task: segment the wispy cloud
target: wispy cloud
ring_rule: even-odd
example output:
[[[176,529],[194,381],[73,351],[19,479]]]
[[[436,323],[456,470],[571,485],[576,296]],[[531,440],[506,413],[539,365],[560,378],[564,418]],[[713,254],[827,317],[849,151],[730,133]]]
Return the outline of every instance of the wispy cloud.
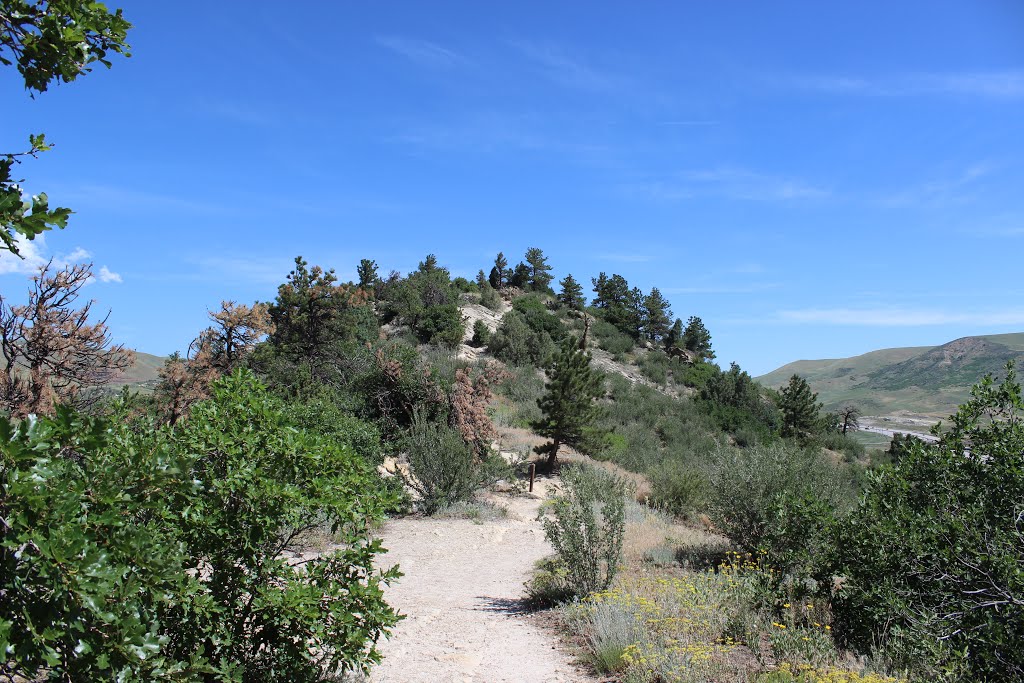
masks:
[[[778,79],[791,87],[839,95],[852,95],[882,97],[939,96],[969,96],[999,99],[1016,99],[1024,97],[1024,68],[994,71],[902,74],[896,77],[873,78],[839,75],[804,75]]]
[[[777,320],[786,323],[881,327],[911,327],[956,324],[985,325],[1024,325],[1024,308],[983,311],[955,311],[931,309],[883,308],[814,308],[778,311]]]
[[[285,257],[239,256],[202,256],[188,259],[189,262],[198,267],[198,272],[186,277],[202,280],[210,279],[219,282],[227,280],[237,284],[241,282],[259,285],[277,285],[285,281],[287,275],[294,265],[293,259]]]
[[[720,196],[732,199],[755,201],[785,201],[822,199],[831,196],[831,190],[797,179],[755,172],[743,169],[725,167],[716,169],[682,171],[666,179],[631,185],[624,188],[629,192],[655,199],[672,201],[704,196]]]
[[[560,85],[578,89],[593,91],[610,91],[619,89],[625,83],[621,77],[592,66],[579,56],[572,54],[561,46],[549,42],[517,41],[509,41],[510,45],[532,62],[546,78]]]
[[[18,275],[35,276],[43,266],[52,261],[52,265],[58,269],[73,264],[85,263],[93,256],[85,249],[77,247],[69,253],[50,254],[46,241],[45,234],[39,235],[33,240],[28,240],[19,234],[15,237],[20,256],[16,256],[6,250],[0,251],[0,275],[16,274]],[[119,283],[123,280],[120,275],[111,271],[105,266],[101,266],[99,273],[91,279],[106,283],[113,282]]]
[[[394,35],[381,35],[375,37],[375,41],[381,46],[394,52],[421,66],[433,68],[447,68],[466,63],[466,58],[454,51],[429,41]]]
[[[140,209],[159,210],[180,210],[194,213],[213,214],[238,214],[238,208],[203,201],[121,186],[86,183],[59,188],[61,198],[78,205],[101,206],[107,211],[124,211],[135,213]]]
[[[268,111],[266,107],[252,103],[222,99],[200,99],[195,104],[195,109],[199,112],[215,118],[223,119],[235,124],[239,124],[247,126],[265,127],[277,124],[280,117]]]
[[[979,162],[962,169],[959,173],[918,184],[880,198],[877,203],[887,207],[909,207],[936,206],[963,203],[971,199],[978,181],[990,175],[996,168],[993,164],[986,162]]]

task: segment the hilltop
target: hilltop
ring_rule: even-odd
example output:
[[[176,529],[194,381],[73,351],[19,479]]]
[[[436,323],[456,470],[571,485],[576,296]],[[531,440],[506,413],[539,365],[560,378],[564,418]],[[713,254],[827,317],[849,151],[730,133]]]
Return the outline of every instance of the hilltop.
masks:
[[[1001,374],[1008,360],[1024,361],[1024,333],[1006,334],[963,337],[938,346],[883,349],[845,359],[800,360],[783,366],[756,379],[766,386],[775,388],[783,386],[792,374],[799,374],[807,380],[827,409],[834,409],[845,403],[855,403],[866,413],[879,415],[907,412],[940,418],[947,416],[969,397],[971,387],[987,373]]]

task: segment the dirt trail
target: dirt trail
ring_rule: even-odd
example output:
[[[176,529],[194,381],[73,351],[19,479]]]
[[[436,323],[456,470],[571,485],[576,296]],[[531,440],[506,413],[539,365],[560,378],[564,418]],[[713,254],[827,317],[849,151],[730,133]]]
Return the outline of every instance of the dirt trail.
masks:
[[[371,683],[498,683],[502,682],[581,683],[592,681],[556,643],[554,635],[533,623],[523,612],[519,600],[535,561],[551,552],[536,516],[541,497],[500,497],[497,502],[509,510],[508,517],[476,523],[470,520],[406,518],[385,525],[381,536],[389,552],[381,558],[382,563],[399,564],[405,576],[387,590],[386,599],[406,616],[388,640],[380,645],[384,660],[370,675]]]

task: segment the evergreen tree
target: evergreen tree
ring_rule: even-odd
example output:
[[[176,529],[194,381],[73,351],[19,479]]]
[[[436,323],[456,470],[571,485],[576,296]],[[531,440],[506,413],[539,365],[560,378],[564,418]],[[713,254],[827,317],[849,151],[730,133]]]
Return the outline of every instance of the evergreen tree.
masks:
[[[817,431],[820,423],[820,411],[823,405],[817,402],[817,393],[812,392],[806,380],[795,373],[790,379],[788,385],[781,390],[780,395],[779,406],[782,413],[782,436],[805,439]]]
[[[682,336],[682,347],[696,354],[699,359],[710,360],[716,358],[711,346],[711,336],[698,316],[692,316],[688,319],[687,324]]]
[[[672,318],[672,313],[669,303],[662,295],[657,288],[652,288],[651,292],[643,301],[643,325],[646,336],[652,341],[660,341],[670,333],[670,322]]]
[[[476,283],[478,287],[481,291],[484,289],[485,285],[489,285],[488,280],[484,273],[483,269],[480,269],[476,277]]]
[[[489,281],[492,287],[496,289],[500,289],[507,284],[508,273],[507,269],[508,263],[502,252],[498,252],[489,276]]]
[[[575,446],[581,441],[585,430],[593,424],[600,412],[595,400],[603,394],[603,376],[591,366],[591,355],[580,347],[580,341],[569,335],[563,342],[549,372],[549,378],[545,385],[545,394],[537,401],[544,417],[530,425],[538,434],[551,440],[550,443],[534,448],[538,454],[547,455],[547,470],[551,470],[556,465],[558,449],[564,444]]]
[[[637,286],[630,290],[627,298],[625,307],[616,323],[621,330],[638,340],[641,338],[644,326],[644,302],[645,298],[642,291]]]
[[[418,263],[418,271],[426,275],[438,270],[438,262],[436,256],[433,254],[428,254],[423,262]]]
[[[362,259],[357,268],[358,283],[359,287],[366,289],[372,289],[379,281],[376,262],[368,259]]]
[[[683,333],[682,320],[677,317],[672,327],[664,338],[664,345],[667,351],[668,350],[681,344]]]
[[[585,300],[583,293],[582,286],[575,280],[570,273],[564,279],[560,281],[561,290],[556,298],[562,306],[571,310],[582,311],[585,305]]]
[[[531,290],[539,292],[550,292],[550,283],[553,278],[550,273],[552,269],[540,248],[532,247],[526,250],[525,259],[530,271],[528,283]]]
[[[524,262],[519,262],[508,279],[509,285],[522,289],[526,289],[530,280],[530,268]]]

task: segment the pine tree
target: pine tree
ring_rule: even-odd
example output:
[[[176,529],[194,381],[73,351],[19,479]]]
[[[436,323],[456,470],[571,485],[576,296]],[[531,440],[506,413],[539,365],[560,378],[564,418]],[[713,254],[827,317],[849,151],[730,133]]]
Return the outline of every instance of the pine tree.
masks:
[[[681,319],[677,318],[676,319],[672,327],[664,338],[664,345],[666,350],[669,350],[680,345],[683,337],[683,328]]]
[[[526,251],[525,258],[529,268],[529,278],[528,282],[530,290],[540,292],[548,292],[550,283],[553,278],[550,273],[552,269],[540,248],[532,247]]]
[[[779,405],[783,417],[782,432],[782,437],[795,437],[804,439],[819,430],[821,404],[817,402],[817,393],[812,392],[806,380],[795,373],[790,379],[788,385],[781,390]]]
[[[496,289],[500,289],[507,284],[508,273],[507,269],[508,263],[502,252],[499,252],[496,257],[492,268],[489,275],[489,281],[492,287]]]
[[[521,262],[515,266],[510,277],[508,279],[509,286],[525,289],[529,283],[530,279],[530,268],[525,263]]]
[[[699,317],[692,316],[688,319],[687,324],[682,336],[682,346],[693,353],[699,358],[705,360],[711,360],[716,358],[711,346],[711,336]]]
[[[358,286],[368,290],[374,287],[379,281],[376,261],[362,258],[357,268]]]
[[[582,311],[585,305],[585,300],[583,293],[582,286],[575,280],[570,273],[564,279],[560,281],[561,290],[556,298],[562,306],[571,310]]]
[[[593,424],[599,413],[595,400],[603,394],[603,376],[591,367],[591,355],[581,348],[579,340],[571,336],[567,336],[553,362],[545,388],[545,394],[537,401],[544,417],[530,425],[538,434],[550,439],[550,443],[534,448],[538,454],[547,455],[547,469],[551,471],[556,463],[558,451],[562,444],[574,446],[579,444],[585,429]]]
[[[670,331],[670,322],[672,318],[672,313],[669,303],[662,295],[657,288],[652,288],[651,292],[643,301],[643,325],[645,334],[650,340],[655,342],[659,341],[668,335]]]

